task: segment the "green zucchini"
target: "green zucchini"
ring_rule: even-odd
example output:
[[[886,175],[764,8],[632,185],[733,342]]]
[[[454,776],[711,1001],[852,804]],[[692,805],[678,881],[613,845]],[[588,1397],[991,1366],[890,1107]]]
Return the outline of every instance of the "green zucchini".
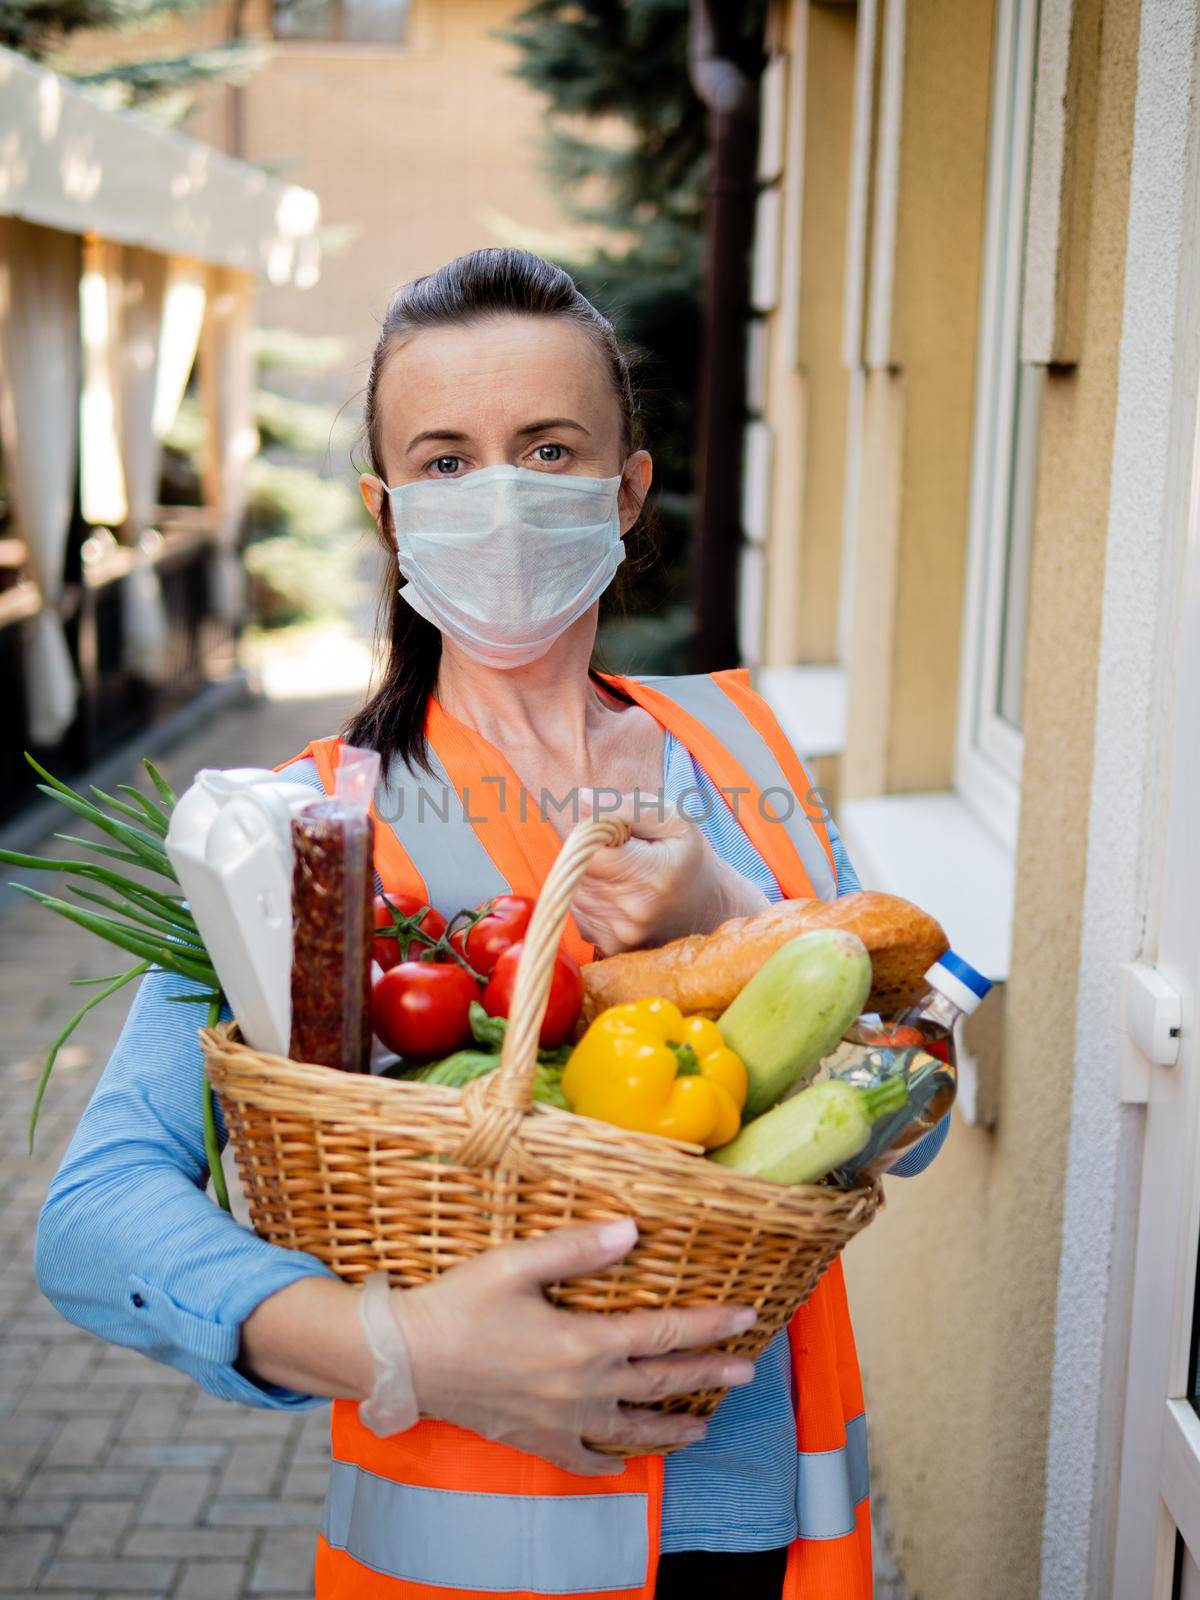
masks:
[[[861,1011],[871,987],[871,960],[862,940],[843,930],[822,929],[798,936],[773,953],[718,1020],[726,1044],[744,1061],[750,1081],[743,1117],[746,1122],[764,1113],[795,1085],[807,1081]]]
[[[745,1175],[788,1184],[814,1183],[855,1156],[868,1144],[874,1122],[898,1110],[907,1100],[907,1087],[901,1074],[871,1088],[859,1088],[834,1078],[810,1087],[743,1128],[733,1141],[711,1154],[708,1158]]]

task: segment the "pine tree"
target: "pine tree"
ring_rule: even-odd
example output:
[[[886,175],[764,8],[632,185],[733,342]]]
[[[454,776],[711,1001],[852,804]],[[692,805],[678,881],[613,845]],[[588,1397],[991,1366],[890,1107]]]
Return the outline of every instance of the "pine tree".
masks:
[[[607,625],[609,655],[632,648],[636,665],[665,671],[681,665],[687,630],[686,561],[692,506],[694,439],[693,400],[697,378],[706,148],[706,111],[692,89],[688,66],[689,0],[534,0],[520,11],[505,35],[521,52],[515,73],[547,99],[547,166],[573,217],[611,235],[611,243],[580,259],[562,261],[581,288],[639,351],[648,431],[656,466],[661,560],[635,579],[637,609],[658,619],[632,617],[622,630]],[[741,38],[749,60],[762,48],[763,0],[749,0],[738,7]]]
[[[83,72],[55,58],[73,34],[86,30],[99,30],[126,35],[148,31],[161,22],[209,10],[215,0],[5,0],[0,7],[0,45],[50,66],[118,106],[148,109],[159,121],[181,122],[191,108],[195,88],[206,82],[239,82],[260,60],[260,48],[250,41],[233,41],[198,49],[155,56],[122,53]]]

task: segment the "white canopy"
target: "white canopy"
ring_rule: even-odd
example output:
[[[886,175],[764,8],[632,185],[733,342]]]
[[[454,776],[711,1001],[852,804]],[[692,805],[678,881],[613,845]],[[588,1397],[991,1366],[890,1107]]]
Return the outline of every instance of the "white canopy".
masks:
[[[300,186],[283,183],[196,140],[127,113],[109,110],[53,73],[0,48],[0,213],[68,233],[92,236],[266,276],[271,283],[309,287],[317,278],[318,250],[315,234],[319,211],[316,195]]]
[[[121,586],[126,664],[147,682],[159,682],[169,664],[169,629],[159,579],[143,540],[151,538],[163,445],[200,344],[207,427],[206,489],[218,559],[215,574],[220,612],[229,617],[237,606],[236,540],[247,491],[246,470],[257,443],[253,422],[252,304],[255,278],[308,288],[318,277],[317,198],[306,189],[279,181],[200,142],[128,113],[112,111],[53,73],[0,48],[0,431],[16,532],[23,541],[37,604],[25,617],[25,675],[31,739],[41,747],[56,744],[74,719],[79,688],[63,625],[64,561],[74,502],[77,462],[83,515],[90,524],[118,530],[132,564]]]

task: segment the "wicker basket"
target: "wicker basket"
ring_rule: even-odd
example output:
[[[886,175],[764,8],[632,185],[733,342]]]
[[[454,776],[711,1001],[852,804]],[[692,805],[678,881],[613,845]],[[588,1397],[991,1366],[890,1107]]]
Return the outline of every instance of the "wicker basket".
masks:
[[[531,1101],[537,1044],[554,958],[575,889],[595,849],[625,841],[628,827],[610,817],[581,823],[570,833],[549,875],[528,930],[499,1069],[462,1090],[349,1074],[261,1053],[238,1041],[235,1025],[201,1031],[208,1073],[221,1103],[256,1232],[273,1243],[309,1252],[352,1282],[383,1268],[396,1286],[416,1286],[490,1246],[568,1225],[632,1214],[640,1229],[631,1255],[612,1269],[556,1284],[548,1293],[557,1304],[590,1312],[722,1302],[754,1306],[760,1317],[753,1330],[721,1346],[755,1358],[788,1321],[846,1242],[873,1218],[883,1197],[875,1181],[844,1191],[818,1186],[786,1186],[744,1177],[701,1159],[698,1148],[620,1129]],[[725,1391],[711,1390],[660,1402],[661,1409],[710,1416]]]

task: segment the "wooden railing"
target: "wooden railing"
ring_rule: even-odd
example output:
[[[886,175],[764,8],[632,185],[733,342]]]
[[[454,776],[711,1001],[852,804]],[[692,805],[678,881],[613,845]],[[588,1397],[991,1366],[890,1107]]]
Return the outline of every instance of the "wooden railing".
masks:
[[[80,684],[80,706],[73,725],[55,748],[32,751],[58,774],[77,775],[151,723],[182,705],[231,660],[235,631],[213,615],[211,600],[215,539],[206,512],[163,510],[161,543],[147,556],[159,574],[169,626],[168,658],[162,680],[151,686],[126,668],[122,589],[138,556],[116,544],[80,566],[78,579],[64,594],[61,613]],[[10,568],[8,587],[0,580],[0,823],[10,818],[34,797],[36,778],[22,757],[30,745],[26,704],[22,622],[38,610],[41,601],[36,586]]]

